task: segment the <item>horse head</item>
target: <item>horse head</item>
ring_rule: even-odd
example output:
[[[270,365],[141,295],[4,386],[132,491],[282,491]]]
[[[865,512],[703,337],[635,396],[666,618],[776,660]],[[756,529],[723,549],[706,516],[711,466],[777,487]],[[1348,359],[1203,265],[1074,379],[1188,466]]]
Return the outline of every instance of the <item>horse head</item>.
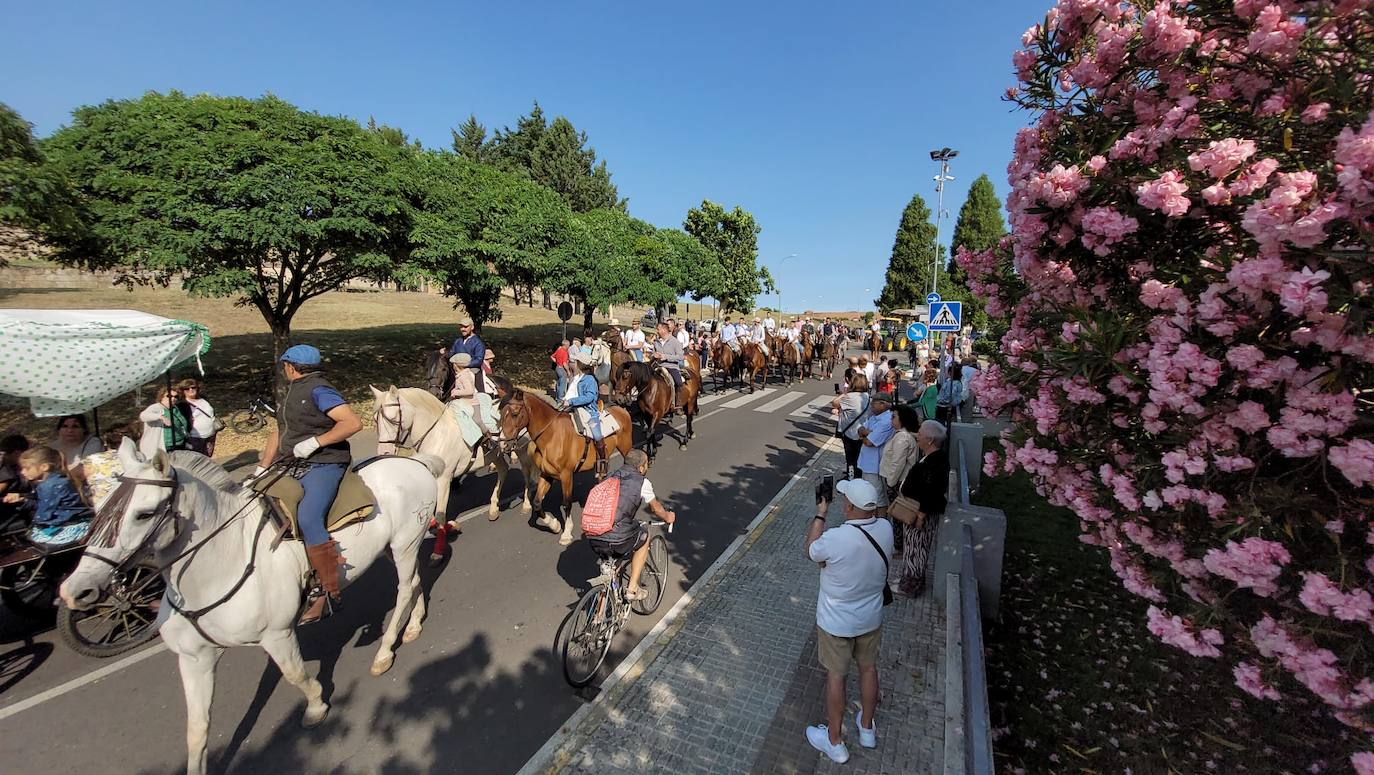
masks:
[[[500,412],[500,426],[503,443],[510,443],[519,436],[520,432],[528,429],[530,421],[530,414],[527,397],[522,390],[514,389],[501,405]]]
[[[125,438],[118,452],[119,461],[122,467],[121,484],[106,499],[91,526],[91,538],[77,567],[61,586],[60,595],[70,609],[83,610],[95,604],[109,585],[114,574],[123,571],[133,560],[146,551],[160,552],[174,541],[178,528],[177,496],[180,486],[169,455],[160,449],[151,460],[144,460],[131,439]]]
[[[403,401],[396,386],[391,385],[385,392],[370,385],[374,406],[373,419],[378,439],[377,454],[386,455],[395,454],[397,447],[403,444],[411,431],[410,424],[413,420],[413,416],[407,416]]]

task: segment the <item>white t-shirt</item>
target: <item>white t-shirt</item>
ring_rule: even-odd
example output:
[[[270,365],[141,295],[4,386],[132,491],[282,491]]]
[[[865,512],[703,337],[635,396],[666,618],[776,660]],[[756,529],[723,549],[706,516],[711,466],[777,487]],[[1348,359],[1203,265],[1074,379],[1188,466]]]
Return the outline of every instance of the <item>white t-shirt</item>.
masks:
[[[691,342],[691,335],[684,329],[675,332],[675,336],[685,349],[690,348]]]
[[[884,560],[858,529],[866,531],[890,558],[894,539],[891,523],[887,520],[875,518],[851,521],[825,531],[810,547],[809,554],[813,561],[826,563],[821,570],[817,609],[817,625],[827,633],[840,637],[855,637],[877,630],[882,624],[882,588],[887,582]]]
[[[876,376],[876,371],[875,364],[869,363],[863,367],[863,371],[869,383],[871,389],[875,388]]]
[[[643,331],[636,331],[631,329],[622,332],[622,341],[627,349],[634,345],[643,345],[645,342],[645,336]]]
[[[773,318],[767,317],[763,322],[765,329],[771,332],[776,328],[776,324]]]
[[[656,494],[649,479],[644,477],[641,487],[641,495],[642,505],[646,506],[651,503],[656,499]]]
[[[192,408],[191,414],[192,424],[190,431],[190,436],[195,438],[208,439],[214,437],[214,410],[206,399],[199,398],[188,402]]]

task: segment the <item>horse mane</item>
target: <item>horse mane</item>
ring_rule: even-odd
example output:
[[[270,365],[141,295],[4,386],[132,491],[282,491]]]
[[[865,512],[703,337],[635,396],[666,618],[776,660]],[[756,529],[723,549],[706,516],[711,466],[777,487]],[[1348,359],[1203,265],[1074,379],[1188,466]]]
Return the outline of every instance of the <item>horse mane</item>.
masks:
[[[484,379],[489,380],[495,383],[499,392],[503,392],[507,395],[512,395],[515,389],[513,383],[508,379],[502,376],[493,373],[484,375]]]
[[[169,454],[174,468],[187,473],[214,489],[223,492],[237,492],[239,485],[222,465],[200,453],[184,450],[177,450]]]
[[[634,381],[636,388],[641,388],[648,384],[657,374],[656,368],[647,362],[630,361],[622,364],[622,371],[631,375]]]
[[[398,394],[414,406],[424,409],[433,413],[437,416],[441,416],[445,409],[444,405],[440,400],[427,390],[422,388],[398,388]]]

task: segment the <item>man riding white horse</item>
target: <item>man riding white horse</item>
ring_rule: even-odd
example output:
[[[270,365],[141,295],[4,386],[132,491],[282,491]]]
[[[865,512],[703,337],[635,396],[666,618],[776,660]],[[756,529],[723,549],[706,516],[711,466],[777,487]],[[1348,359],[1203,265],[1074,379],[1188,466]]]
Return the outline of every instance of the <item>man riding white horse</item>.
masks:
[[[310,345],[300,344],[289,348],[278,358],[289,382],[284,399],[277,412],[278,427],[273,430],[260,457],[258,474],[267,469],[277,458],[292,455],[298,460],[289,473],[301,483],[303,494],[297,509],[298,522],[307,557],[318,581],[300,618],[301,623],[316,622],[330,613],[327,598],[337,603],[340,593],[340,567],[345,560],[325,527],[325,518],[351,462],[351,453],[347,439],[363,427],[348,403],[322,375],[320,350]]]

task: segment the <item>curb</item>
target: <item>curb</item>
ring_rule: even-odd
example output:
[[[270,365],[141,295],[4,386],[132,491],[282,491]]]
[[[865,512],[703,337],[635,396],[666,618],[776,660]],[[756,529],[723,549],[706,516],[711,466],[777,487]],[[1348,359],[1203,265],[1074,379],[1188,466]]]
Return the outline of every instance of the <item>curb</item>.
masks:
[[[669,639],[679,631],[694,603],[713,586],[720,571],[737,559],[737,555],[754,543],[775,514],[779,503],[799,481],[804,480],[823,454],[836,446],[834,437],[827,439],[813,455],[760,510],[749,524],[623,660],[601,685],[601,690],[593,701],[579,707],[522,767],[516,775],[553,775],[567,765],[576,749],[569,745],[588,722],[593,721],[599,724],[609,713],[610,707],[649,666]]]

